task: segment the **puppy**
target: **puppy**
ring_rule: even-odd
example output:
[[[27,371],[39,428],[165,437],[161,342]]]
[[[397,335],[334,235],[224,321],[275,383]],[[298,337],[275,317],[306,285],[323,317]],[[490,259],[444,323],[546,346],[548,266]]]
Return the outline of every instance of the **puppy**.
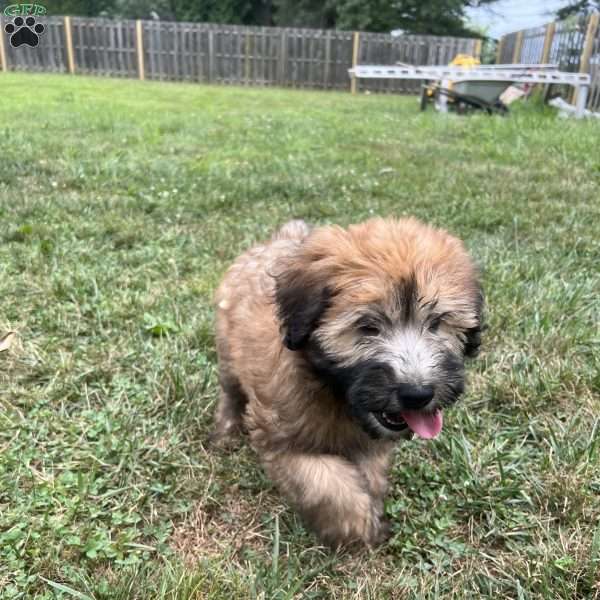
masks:
[[[480,344],[483,299],[477,270],[459,239],[411,218],[396,220],[373,219],[344,229],[333,225],[312,230],[302,221],[288,222],[271,240],[246,252],[229,268],[216,294],[216,334],[221,387],[214,436],[220,443],[245,430],[268,475],[324,542],[336,546],[357,541],[372,546],[386,538],[387,528],[383,518],[383,501],[387,486],[387,472],[394,443],[413,434],[426,439],[437,437],[442,428],[443,410],[451,406],[464,390],[464,359],[475,355]]]

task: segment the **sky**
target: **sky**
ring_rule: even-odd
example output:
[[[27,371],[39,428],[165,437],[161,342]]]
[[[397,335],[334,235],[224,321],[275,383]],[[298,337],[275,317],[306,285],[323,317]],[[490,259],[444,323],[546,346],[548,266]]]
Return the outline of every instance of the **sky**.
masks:
[[[487,28],[490,36],[496,38],[504,34],[523,29],[538,26],[554,20],[553,14],[559,8],[567,4],[569,0],[500,0],[487,7],[468,10],[468,16],[473,23]]]

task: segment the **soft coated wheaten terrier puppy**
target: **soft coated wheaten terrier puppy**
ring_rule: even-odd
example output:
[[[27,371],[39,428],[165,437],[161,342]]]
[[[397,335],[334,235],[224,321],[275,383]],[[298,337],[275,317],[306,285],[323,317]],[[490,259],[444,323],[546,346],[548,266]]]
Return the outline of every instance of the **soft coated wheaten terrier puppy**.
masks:
[[[358,541],[371,545],[385,538],[387,528],[383,518],[383,500],[387,485],[386,475],[394,442],[413,433],[423,438],[435,438],[442,429],[442,410],[455,402],[464,389],[464,358],[475,354],[480,343],[482,299],[477,270],[461,242],[444,231],[411,219],[374,219],[348,228],[328,226],[311,230],[302,220],[288,223],[266,243],[254,247],[237,259],[227,272],[217,292],[217,332],[221,393],[216,414],[215,438],[220,442],[245,429],[269,476],[323,540],[334,545]]]

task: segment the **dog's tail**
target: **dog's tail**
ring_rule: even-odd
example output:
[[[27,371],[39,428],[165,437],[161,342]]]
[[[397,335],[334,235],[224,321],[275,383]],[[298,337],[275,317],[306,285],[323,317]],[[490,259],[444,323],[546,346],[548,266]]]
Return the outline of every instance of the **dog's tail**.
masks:
[[[283,225],[278,231],[273,234],[272,241],[286,239],[297,240],[301,241],[310,234],[311,228],[303,219],[294,219]]]

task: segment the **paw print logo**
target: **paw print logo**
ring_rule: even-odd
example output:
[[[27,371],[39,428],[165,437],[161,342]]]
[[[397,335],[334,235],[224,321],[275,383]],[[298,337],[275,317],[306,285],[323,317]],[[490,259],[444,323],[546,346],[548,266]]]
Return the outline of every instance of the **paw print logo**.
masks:
[[[12,23],[8,23],[5,27],[5,32],[10,35],[10,44],[15,48],[25,44],[35,48],[39,42],[39,35],[43,34],[45,30],[44,24],[36,23],[34,16],[29,16],[24,19],[20,16],[16,16]]]

